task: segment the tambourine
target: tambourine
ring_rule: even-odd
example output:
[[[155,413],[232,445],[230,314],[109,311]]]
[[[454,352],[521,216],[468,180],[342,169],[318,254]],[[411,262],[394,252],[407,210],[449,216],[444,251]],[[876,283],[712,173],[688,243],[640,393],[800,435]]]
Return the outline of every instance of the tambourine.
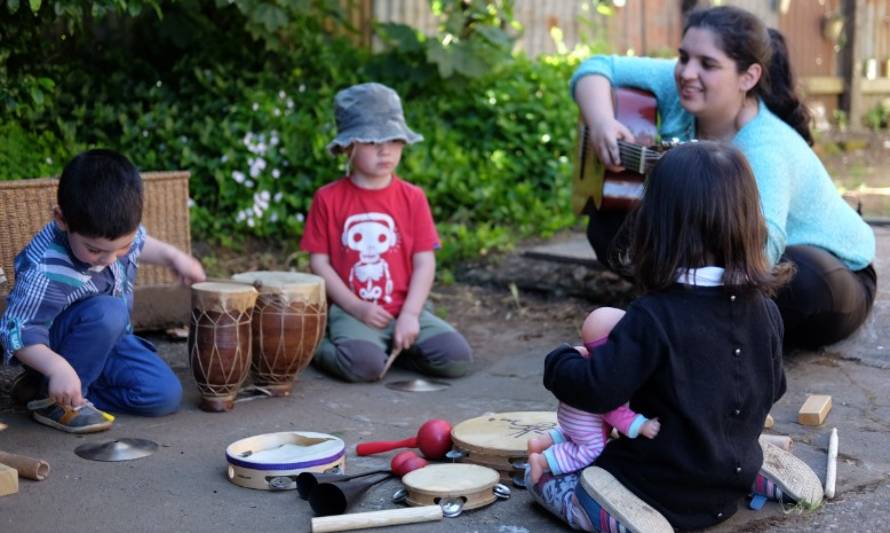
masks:
[[[397,503],[403,502],[412,506],[441,505],[445,517],[453,517],[458,515],[464,510],[471,510],[491,504],[499,498],[506,499],[510,497],[512,491],[500,482],[500,474],[495,469],[473,464],[433,464],[405,474],[402,479],[404,487],[394,494],[393,501]]]
[[[454,426],[451,432],[454,449],[446,455],[450,459],[489,467],[499,471],[501,482],[513,484],[520,487],[524,486],[524,474],[527,463],[527,441],[531,438],[544,435],[557,426],[556,412],[547,411],[522,411],[516,412],[492,413],[464,421]]]
[[[408,473],[401,479],[404,487],[394,494],[393,501],[397,503],[406,503],[411,507],[398,509],[312,518],[310,530],[314,533],[324,533],[440,520],[460,515],[462,511],[479,508],[490,504],[498,499],[508,499],[511,493],[510,488],[498,482],[500,475],[496,470],[479,465],[454,463],[450,464],[433,464]]]
[[[232,483],[248,488],[268,490],[288,490],[296,488],[296,478],[300,472],[341,473],[345,470],[345,444],[342,439],[328,434],[312,432],[293,431],[257,435],[236,441],[226,448],[226,458],[228,463],[227,476]]]

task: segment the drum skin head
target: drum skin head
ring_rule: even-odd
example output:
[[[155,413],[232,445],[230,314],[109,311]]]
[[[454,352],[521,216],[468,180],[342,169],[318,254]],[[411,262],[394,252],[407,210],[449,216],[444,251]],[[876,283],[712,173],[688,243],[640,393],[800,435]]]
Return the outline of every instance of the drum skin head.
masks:
[[[408,493],[407,503],[416,506],[435,504],[443,500],[455,498],[464,500],[463,509],[468,510],[488,505],[497,499],[492,489],[500,482],[500,475],[496,470],[475,464],[453,463],[430,464],[403,476],[402,481]]]

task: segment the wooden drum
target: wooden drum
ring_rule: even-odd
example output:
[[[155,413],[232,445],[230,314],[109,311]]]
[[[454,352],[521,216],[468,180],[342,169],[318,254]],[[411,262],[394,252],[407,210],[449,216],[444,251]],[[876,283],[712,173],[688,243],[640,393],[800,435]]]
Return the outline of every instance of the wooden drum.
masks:
[[[310,274],[291,272],[258,271],[241,273],[233,276],[235,281],[252,284],[259,292],[253,315],[253,355],[252,366],[255,385],[266,390],[273,396],[286,396],[290,394],[295,379],[308,365],[325,333],[327,313],[326,292],[323,278]]]
[[[200,408],[207,411],[220,412],[232,409],[235,396],[249,372],[251,356],[251,318],[258,293],[252,286],[238,283],[214,282],[201,282],[191,286],[192,305],[191,326],[188,339],[189,363],[202,396]]]

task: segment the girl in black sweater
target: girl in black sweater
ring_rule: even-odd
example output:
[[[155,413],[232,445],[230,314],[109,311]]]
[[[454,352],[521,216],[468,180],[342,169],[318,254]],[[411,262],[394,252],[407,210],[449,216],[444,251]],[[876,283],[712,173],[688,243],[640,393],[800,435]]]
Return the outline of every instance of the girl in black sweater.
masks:
[[[533,497],[576,529],[607,532],[619,523],[631,531],[663,531],[709,527],[733,515],[743,497],[755,492],[771,498],[817,503],[823,498],[820,481],[802,461],[772,445],[762,448],[758,441],[766,414],[786,389],[782,358],[783,325],[777,307],[769,297],[792,275],[787,266],[769,267],[765,253],[767,234],[754,177],[744,156],[732,145],[709,142],[680,145],[663,156],[651,174],[643,200],[624,228],[629,246],[622,255],[626,267],[645,294],[632,303],[605,343],[584,359],[575,348],[565,345],[547,355],[543,383],[561,401],[588,412],[603,413],[629,401],[632,409],[660,419],[662,431],[653,439],[619,439],[609,443],[594,465],[579,476],[545,477],[530,487]]]

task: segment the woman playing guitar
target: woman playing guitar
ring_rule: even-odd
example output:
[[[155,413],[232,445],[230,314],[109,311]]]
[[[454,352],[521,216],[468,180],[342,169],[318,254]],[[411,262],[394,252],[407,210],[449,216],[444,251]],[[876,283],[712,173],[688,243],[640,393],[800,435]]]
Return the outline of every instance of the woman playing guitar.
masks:
[[[876,275],[872,265],[875,254],[874,232],[840,196],[820,160],[810,147],[809,113],[796,95],[784,39],[778,31],[768,30],[756,16],[741,9],[727,6],[693,12],[688,18],[676,60],[618,56],[589,58],[576,70],[570,85],[589,132],[589,147],[610,171],[623,171],[618,141],[635,142],[634,133],[614,116],[611,86],[640,88],[655,95],[660,118],[659,133],[662,138],[718,140],[733,144],[744,153],[754,171],[769,232],[767,250],[770,262],[789,261],[795,265],[798,275],[775,297],[785,324],[785,349],[820,347],[848,337],[863,323],[873,305],[876,289]],[[600,260],[608,266],[617,244],[614,239],[626,213],[598,210],[588,201],[586,211],[590,217],[587,236]]]

